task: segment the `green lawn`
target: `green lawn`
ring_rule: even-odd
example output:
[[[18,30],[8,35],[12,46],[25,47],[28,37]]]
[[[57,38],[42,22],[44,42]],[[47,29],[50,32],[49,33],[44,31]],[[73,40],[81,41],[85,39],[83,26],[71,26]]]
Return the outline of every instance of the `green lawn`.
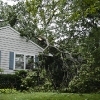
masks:
[[[0,100],[100,100],[100,94],[84,94],[82,95],[70,93],[43,93],[39,92],[41,93],[37,92],[39,93],[35,92],[37,93],[23,93],[9,94],[0,94]]]

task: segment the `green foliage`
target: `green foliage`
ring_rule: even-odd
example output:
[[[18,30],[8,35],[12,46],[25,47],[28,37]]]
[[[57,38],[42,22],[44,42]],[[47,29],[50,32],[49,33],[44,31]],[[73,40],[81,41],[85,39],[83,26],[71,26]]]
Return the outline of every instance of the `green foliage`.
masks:
[[[55,43],[59,50],[54,49],[47,49],[47,51],[43,51],[47,54],[51,53],[55,57],[48,60],[48,58],[44,57],[42,66],[41,68],[45,67],[46,71],[46,72],[42,69],[40,70],[43,70],[38,72],[40,76],[38,78],[37,72],[23,72],[16,74],[19,78],[19,82],[20,86],[17,87],[28,90],[30,88],[34,88],[36,91],[40,86],[40,88],[45,90],[45,88],[53,86],[53,88],[57,89],[57,88],[62,86],[62,83],[65,88],[67,88],[69,82],[73,77],[74,76],[78,78],[76,80],[76,78],[71,81],[69,85],[72,89],[74,83],[75,87],[76,85],[74,92],[78,91],[79,92],[88,92],[94,90],[92,89],[94,88],[86,87],[91,83],[95,85],[95,86],[92,87],[96,88],[97,84],[92,83],[92,75],[91,73],[95,71],[98,66],[100,66],[100,30],[99,24],[100,16],[100,1],[98,0],[71,0],[73,1],[67,0],[37,0],[26,0],[26,2],[21,2],[19,1],[16,5],[10,6],[6,5],[8,4],[3,4],[0,0],[0,19],[5,21],[2,23],[0,23],[0,26],[3,26],[8,24],[8,23],[21,33],[21,36],[23,36],[27,37],[27,40],[31,39],[33,41],[44,47],[46,46],[45,43],[45,38],[47,39],[50,45],[55,46]],[[72,60],[70,56],[70,61],[67,57],[68,55],[64,57],[61,56],[61,52],[65,52],[68,51],[73,55]],[[39,42],[38,37],[43,37],[44,39],[41,43]],[[43,78],[43,83],[39,83],[39,87],[37,85],[39,81],[37,80],[42,80]],[[96,82],[96,81],[93,77],[93,81]],[[80,54],[82,59],[79,58]],[[78,69],[79,73],[77,73],[76,69],[77,71]],[[88,88],[90,90],[84,90]],[[50,63],[49,61],[51,61],[51,65]],[[96,90],[97,89],[94,89],[95,92]],[[78,74],[78,76],[75,75]],[[56,40],[57,42],[54,41]],[[79,85],[78,83],[79,80]]]
[[[41,55],[42,56],[41,59],[42,57],[41,62],[43,59],[42,65],[41,63],[40,68],[45,68],[47,76],[46,76],[50,81],[51,82],[54,89],[55,90],[59,90],[57,91],[63,92],[61,91],[65,92],[68,85],[70,81],[73,77],[74,76],[75,76],[77,72],[76,70],[77,68],[75,67],[74,60],[73,62],[70,55],[66,53],[62,53],[56,48],[52,47],[48,49],[51,49],[49,50],[52,55],[53,53],[53,57],[51,56]],[[61,55],[62,54],[62,58],[60,57]]]
[[[6,89],[0,89],[0,94],[4,93],[5,94],[13,93],[17,93],[19,92],[15,90],[17,89],[12,89],[8,88]]]
[[[87,93],[98,92],[100,89],[100,84],[99,86],[100,82],[100,67],[93,68],[91,67],[85,66],[81,68],[78,74],[80,75],[74,77],[69,84],[68,89],[68,91],[72,92]]]
[[[1,81],[5,80],[6,81],[7,80],[12,82],[12,80],[13,82],[16,77],[16,75],[12,74],[0,74],[0,79]]]
[[[5,71],[4,70],[0,68],[0,71],[1,73]]]
[[[89,1],[81,0],[83,1],[77,0],[73,0],[72,3],[71,8],[72,12],[73,12],[71,17],[73,18],[71,18],[72,20],[75,19],[73,20],[78,19],[76,21],[83,18],[84,16],[84,18],[88,18],[92,19],[94,17],[99,17],[100,15],[99,13],[100,7],[99,8],[100,1],[98,0],[93,1],[95,0],[87,0]]]
[[[51,83],[46,76],[46,71],[44,70],[36,70],[32,71],[26,71],[28,72],[22,71],[21,72],[19,71],[18,70],[17,75],[20,76],[20,90],[22,91],[24,90],[27,91],[25,90],[33,92],[34,91],[51,91],[52,87],[52,84]]]
[[[24,90],[28,88],[24,87],[22,89],[21,85],[22,83],[22,79],[24,79],[27,75],[27,71],[25,70],[18,70],[20,71],[16,71],[15,74],[18,78],[17,81],[17,88],[15,89],[19,90],[23,91]]]
[[[0,74],[0,89],[4,89],[11,88],[9,89],[17,88],[17,83],[18,77],[14,74]]]

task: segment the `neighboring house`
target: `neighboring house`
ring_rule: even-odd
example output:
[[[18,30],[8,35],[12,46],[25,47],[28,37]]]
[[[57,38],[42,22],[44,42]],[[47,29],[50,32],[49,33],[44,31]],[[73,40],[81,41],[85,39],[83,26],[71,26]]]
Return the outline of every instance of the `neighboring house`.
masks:
[[[32,64],[38,60],[37,57],[40,51],[41,53],[43,50],[43,48],[42,48],[33,42],[29,40],[28,42],[27,42],[25,37],[21,37],[19,32],[18,32],[14,29],[9,26],[5,26],[7,27],[1,27],[0,30],[0,68],[3,69],[5,74],[14,73],[16,69],[17,70],[24,70],[22,69],[26,70],[25,69],[35,68],[35,65]]]

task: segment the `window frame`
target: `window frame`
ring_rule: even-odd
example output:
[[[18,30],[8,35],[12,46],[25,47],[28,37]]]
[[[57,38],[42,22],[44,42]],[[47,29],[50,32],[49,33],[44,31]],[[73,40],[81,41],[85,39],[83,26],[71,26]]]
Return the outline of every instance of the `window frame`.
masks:
[[[13,70],[29,70],[27,69],[26,68],[26,56],[29,56],[27,55],[32,56],[34,57],[34,59],[33,61],[35,62],[35,54],[23,53],[18,52],[14,52],[14,63]],[[16,59],[15,61],[16,58],[15,58],[17,54],[21,54],[24,55],[24,68],[22,69],[16,69],[15,63]],[[33,65],[33,68],[35,68],[35,65]]]

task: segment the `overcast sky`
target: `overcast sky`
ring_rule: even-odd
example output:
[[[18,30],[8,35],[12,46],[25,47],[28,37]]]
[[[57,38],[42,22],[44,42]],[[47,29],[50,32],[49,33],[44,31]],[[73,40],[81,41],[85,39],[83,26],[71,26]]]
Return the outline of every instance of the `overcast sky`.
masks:
[[[11,0],[1,0],[5,3],[8,3],[9,5],[13,5],[17,3]]]

